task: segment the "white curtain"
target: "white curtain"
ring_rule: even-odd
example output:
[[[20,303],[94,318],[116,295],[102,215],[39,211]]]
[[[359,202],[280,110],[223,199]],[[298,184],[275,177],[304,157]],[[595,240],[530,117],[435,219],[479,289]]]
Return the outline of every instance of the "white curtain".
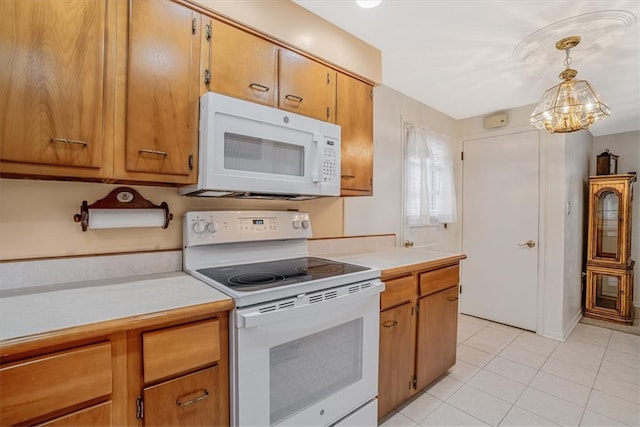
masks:
[[[449,137],[418,125],[405,123],[406,141],[405,168],[405,208],[409,226],[422,226],[437,223],[449,223],[456,222],[455,192],[453,170],[453,156],[452,145]]]

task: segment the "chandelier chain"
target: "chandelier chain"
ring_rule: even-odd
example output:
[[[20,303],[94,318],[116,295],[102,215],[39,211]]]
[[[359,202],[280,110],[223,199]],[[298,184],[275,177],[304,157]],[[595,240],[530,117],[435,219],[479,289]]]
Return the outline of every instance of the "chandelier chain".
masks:
[[[566,55],[564,62],[565,67],[569,68],[570,64],[572,63],[572,59],[570,56],[570,49],[566,49],[565,51]]]

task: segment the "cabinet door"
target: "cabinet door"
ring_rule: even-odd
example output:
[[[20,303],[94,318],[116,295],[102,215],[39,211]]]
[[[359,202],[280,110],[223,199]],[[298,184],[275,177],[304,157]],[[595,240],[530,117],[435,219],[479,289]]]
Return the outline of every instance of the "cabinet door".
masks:
[[[596,261],[613,267],[624,268],[629,264],[631,252],[631,231],[633,187],[636,175],[625,175],[599,176],[590,178],[589,213],[589,237],[587,251],[587,261]]]
[[[458,302],[458,287],[456,286],[419,299],[419,308],[417,333],[416,386],[417,390],[422,389],[447,371],[456,361]]]
[[[380,312],[379,382],[378,391],[378,415],[380,419],[413,393],[413,332],[413,304],[408,302],[397,307]]]
[[[292,52],[281,49],[279,53],[279,95],[278,108],[321,120],[335,122],[336,73],[335,71],[319,63]]]
[[[37,174],[80,176],[101,176],[103,133],[105,62],[108,18],[106,0],[1,0],[0,14],[3,18],[0,27],[0,92],[2,103],[0,118],[0,160],[10,162],[17,162],[35,165],[48,165],[93,168],[94,172],[50,169],[38,169]],[[15,169],[10,165],[4,171]]]
[[[338,72],[337,80],[336,123],[341,126],[341,195],[372,195],[373,161],[373,88],[368,84]]]
[[[588,265],[587,268],[587,278],[585,308],[585,316],[617,322],[629,324],[633,323],[633,269],[621,269],[597,267]]]
[[[212,91],[247,100],[275,107],[275,94],[277,90],[277,75],[276,70],[277,46],[259,37],[220,21],[214,20],[211,22],[212,28],[212,34],[209,48],[211,53],[211,62],[210,66],[211,80],[208,89]]]
[[[187,375],[144,389],[144,426],[218,426],[222,424],[219,407],[219,379],[218,367],[216,366]]]
[[[200,33],[200,15],[183,6],[168,0],[136,0],[131,3],[128,60],[126,116],[126,151],[120,155],[116,151],[116,177],[163,182],[186,183],[195,182],[195,159],[197,144],[199,87]]]

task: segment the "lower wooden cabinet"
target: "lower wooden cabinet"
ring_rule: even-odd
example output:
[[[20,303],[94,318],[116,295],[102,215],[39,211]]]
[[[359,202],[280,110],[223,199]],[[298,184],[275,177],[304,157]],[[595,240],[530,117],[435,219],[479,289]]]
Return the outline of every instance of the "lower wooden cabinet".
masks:
[[[413,389],[413,354],[411,350],[414,333],[413,317],[414,306],[410,301],[399,306],[382,311],[380,315],[379,386],[378,411],[382,414],[388,413],[395,407],[412,395]]]
[[[620,323],[627,324],[632,324],[634,317],[633,294],[634,277],[633,262],[625,268],[612,268],[608,266],[597,266],[587,265],[587,274],[586,297],[584,315],[588,317]]]
[[[0,342],[0,425],[85,426],[221,426],[229,425],[228,311],[215,311],[202,304],[195,308],[187,307],[183,316],[174,312],[157,313],[128,321],[119,319],[96,326],[78,327],[65,332],[51,332],[35,340],[20,339],[15,342]]]
[[[139,407],[140,418],[145,426],[216,426],[228,424],[228,398],[227,341],[228,337],[226,319],[215,318],[202,321],[142,333],[143,370],[144,386],[141,398],[143,403]]]
[[[456,363],[457,334],[458,306],[458,285],[419,299],[419,309],[417,335],[416,389],[422,389],[439,377]]]
[[[396,271],[382,272],[382,279],[385,283],[385,290],[381,295],[379,373],[378,400],[378,418],[383,417],[447,372],[456,362],[459,276],[459,261],[462,257],[440,264],[436,267],[426,267],[419,265],[413,268]]]

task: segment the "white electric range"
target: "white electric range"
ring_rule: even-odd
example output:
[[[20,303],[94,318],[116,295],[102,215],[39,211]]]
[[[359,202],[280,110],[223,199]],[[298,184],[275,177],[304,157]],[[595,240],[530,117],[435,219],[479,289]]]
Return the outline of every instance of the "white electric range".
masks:
[[[316,426],[377,425],[379,294],[384,288],[378,269],[308,255],[307,239],[313,235],[308,213],[293,211],[205,211],[184,213],[183,269],[190,274],[233,298],[236,306],[230,317],[230,343],[231,423],[235,426],[295,425]]]

